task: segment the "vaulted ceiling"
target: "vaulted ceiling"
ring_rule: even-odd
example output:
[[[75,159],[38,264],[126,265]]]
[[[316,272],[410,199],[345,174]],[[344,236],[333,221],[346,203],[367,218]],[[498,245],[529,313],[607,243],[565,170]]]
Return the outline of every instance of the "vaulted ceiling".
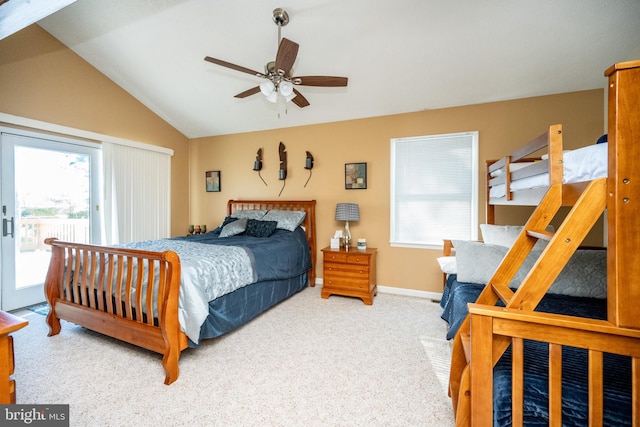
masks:
[[[38,24],[191,139],[192,138],[370,117],[605,87],[604,70],[611,65],[640,55],[640,0],[378,0],[298,0],[294,1],[252,0],[227,1],[215,0],[79,0],[41,20]],[[301,45],[293,68],[295,75],[324,75],[349,77],[347,88],[297,87],[311,104],[303,110],[292,104],[271,104],[259,93],[240,100],[233,96],[261,83],[260,78],[203,61],[207,55],[262,72],[266,63],[275,59],[278,41],[278,28],[271,18],[274,8],[285,8],[291,21],[281,29],[283,36]]]

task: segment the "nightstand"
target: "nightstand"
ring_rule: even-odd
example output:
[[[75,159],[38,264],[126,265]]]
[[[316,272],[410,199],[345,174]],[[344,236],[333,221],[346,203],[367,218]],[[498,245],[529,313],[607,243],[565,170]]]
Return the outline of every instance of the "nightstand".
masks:
[[[373,304],[373,297],[377,294],[376,273],[376,248],[368,248],[362,251],[352,247],[348,251],[343,248],[333,249],[327,247],[322,249],[323,257],[323,287],[321,293],[322,298],[327,298],[333,294],[361,298],[365,304],[369,305]]]
[[[9,334],[27,326],[28,321],[4,311],[0,311],[0,353],[3,359],[0,365],[0,404],[15,404],[16,400],[15,387],[15,381],[12,377],[14,370],[14,362],[13,337]]]

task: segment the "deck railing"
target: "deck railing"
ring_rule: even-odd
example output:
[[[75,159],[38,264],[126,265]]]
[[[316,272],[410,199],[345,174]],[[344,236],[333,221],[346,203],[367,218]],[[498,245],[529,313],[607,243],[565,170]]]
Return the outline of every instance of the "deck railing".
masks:
[[[55,237],[63,241],[83,243],[89,242],[89,219],[48,218],[21,218],[19,222],[20,251],[43,250],[50,250],[49,246],[44,244],[45,238],[51,237]]]

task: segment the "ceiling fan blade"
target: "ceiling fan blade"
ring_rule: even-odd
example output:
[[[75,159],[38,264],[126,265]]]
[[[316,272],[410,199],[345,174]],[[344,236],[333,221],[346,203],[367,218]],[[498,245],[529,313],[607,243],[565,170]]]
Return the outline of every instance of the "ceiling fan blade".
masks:
[[[297,95],[291,101],[299,107],[302,108],[309,106],[310,104],[306,98],[297,90],[293,88],[293,92]]]
[[[344,77],[328,76],[303,76],[299,77],[292,77],[291,79],[292,83],[299,85],[310,86],[335,87],[340,87],[347,86],[348,78]]]
[[[291,40],[282,37],[277,53],[275,63],[275,71],[281,75],[289,75],[297,56],[299,45]]]
[[[255,94],[261,91],[259,86],[256,87],[252,88],[238,94],[233,97],[238,98],[244,98]]]
[[[204,59],[209,62],[228,68],[238,71],[253,75],[259,77],[266,77],[263,73],[258,72],[241,66],[224,61],[214,58],[207,56]]]

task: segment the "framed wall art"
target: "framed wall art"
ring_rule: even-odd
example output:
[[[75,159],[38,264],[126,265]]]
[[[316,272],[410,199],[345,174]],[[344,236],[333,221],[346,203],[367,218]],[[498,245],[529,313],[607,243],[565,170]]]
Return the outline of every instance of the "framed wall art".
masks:
[[[345,163],[345,189],[367,189],[367,163]]]
[[[221,192],[221,180],[220,171],[208,171],[205,173],[206,183],[206,192]]]

